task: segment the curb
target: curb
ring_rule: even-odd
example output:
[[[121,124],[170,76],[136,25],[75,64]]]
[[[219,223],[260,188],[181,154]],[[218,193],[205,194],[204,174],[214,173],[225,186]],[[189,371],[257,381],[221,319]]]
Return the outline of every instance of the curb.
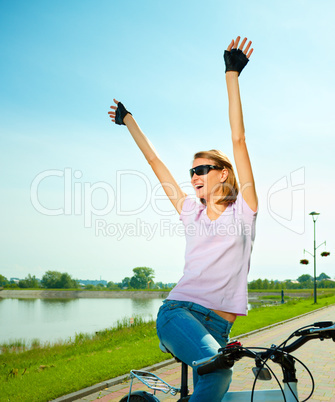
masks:
[[[330,304],[332,305],[322,307],[314,310],[295,317],[276,323],[270,325],[262,328],[251,331],[247,333],[235,336],[231,341],[234,339],[235,340],[249,336],[274,327],[287,323],[306,316],[330,307],[335,306],[335,304]]]
[[[50,402],[71,402],[94,393],[113,386],[124,382],[130,379],[130,374],[126,374],[121,376],[110,379],[105,381],[69,394],[63,396],[53,400]],[[154,371],[169,365],[175,362],[175,358],[171,358],[173,359],[166,360],[144,368],[140,370],[149,371]]]
[[[80,390],[63,396],[53,400],[50,402],[71,402],[79,399],[94,393],[121,383],[126,381],[130,379],[130,374],[126,374],[121,376],[113,378],[86,388]],[[326,306],[286,320],[243,334],[237,336],[233,338],[235,340],[243,338],[272,328],[295,320],[306,316],[330,307],[334,307],[334,303],[333,305]],[[154,371],[169,365],[177,361],[173,358],[141,369],[141,370],[148,371]]]

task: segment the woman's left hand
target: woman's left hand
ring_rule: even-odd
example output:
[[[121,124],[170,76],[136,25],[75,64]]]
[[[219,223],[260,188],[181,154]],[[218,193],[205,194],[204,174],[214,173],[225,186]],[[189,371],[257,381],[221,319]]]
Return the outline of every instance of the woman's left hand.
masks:
[[[238,36],[235,41],[232,40],[224,54],[224,58],[226,66],[226,72],[231,71],[238,72],[238,76],[239,75],[248,62],[251,55],[254,48],[250,49],[252,43],[250,40],[244,50],[243,49],[247,41],[247,38],[244,38],[239,47],[238,47],[240,40],[240,36]]]
[[[246,56],[249,59],[253,51],[253,47],[250,51],[249,50],[251,46],[252,42],[250,40],[247,46],[243,51],[243,48],[247,40],[246,36],[241,43],[241,44],[238,49],[242,51]],[[238,36],[235,41],[233,40],[232,40],[227,49],[227,51],[231,51],[231,49],[237,49],[240,39],[240,36]],[[249,53],[247,52],[249,51]]]

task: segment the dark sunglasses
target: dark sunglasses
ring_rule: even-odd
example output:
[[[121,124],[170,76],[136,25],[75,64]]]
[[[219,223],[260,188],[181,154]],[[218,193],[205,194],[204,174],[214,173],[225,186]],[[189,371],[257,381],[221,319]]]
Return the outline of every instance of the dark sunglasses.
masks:
[[[198,176],[205,175],[209,173],[209,171],[214,169],[221,170],[222,168],[212,165],[199,165],[199,166],[192,168],[189,170],[191,178],[193,177],[194,173]]]

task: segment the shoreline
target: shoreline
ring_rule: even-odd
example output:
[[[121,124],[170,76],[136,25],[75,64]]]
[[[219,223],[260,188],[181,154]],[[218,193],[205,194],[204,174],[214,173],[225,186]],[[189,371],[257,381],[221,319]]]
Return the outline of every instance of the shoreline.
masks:
[[[123,290],[117,291],[73,290],[51,290],[43,289],[39,290],[9,289],[0,289],[0,300],[5,298],[26,299],[34,298],[39,299],[43,298],[64,299],[93,298],[113,298],[117,299],[121,298],[156,299],[161,298],[163,299],[167,297],[170,291],[149,291],[135,290],[125,291]],[[269,296],[274,295],[279,296],[280,292],[267,291],[269,292],[248,292],[248,298],[249,302],[262,298],[262,296]],[[286,296],[302,298],[306,297],[310,297],[310,293],[309,289],[304,292],[295,293],[294,290],[284,292]]]
[[[58,290],[20,290],[4,289],[0,291],[0,299],[9,298],[19,298],[23,299],[28,298],[44,298],[65,299],[88,298],[148,298],[156,298],[164,298],[168,295],[169,291],[122,291],[94,291],[80,290],[76,291]]]

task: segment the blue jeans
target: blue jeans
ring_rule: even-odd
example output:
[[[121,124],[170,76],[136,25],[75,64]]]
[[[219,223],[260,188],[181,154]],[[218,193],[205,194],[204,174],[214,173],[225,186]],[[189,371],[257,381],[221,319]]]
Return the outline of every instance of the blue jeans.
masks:
[[[157,320],[157,333],[160,340],[171,353],[182,361],[191,366],[193,361],[212,356],[217,353],[219,348],[226,346],[231,328],[233,324],[227,321],[212,311],[196,303],[170,300],[165,300],[158,313]],[[220,402],[227,391],[231,382],[232,374],[232,369],[220,369],[208,374],[200,376],[197,374],[196,369],[193,369],[193,377],[194,391],[189,401],[204,402]]]

